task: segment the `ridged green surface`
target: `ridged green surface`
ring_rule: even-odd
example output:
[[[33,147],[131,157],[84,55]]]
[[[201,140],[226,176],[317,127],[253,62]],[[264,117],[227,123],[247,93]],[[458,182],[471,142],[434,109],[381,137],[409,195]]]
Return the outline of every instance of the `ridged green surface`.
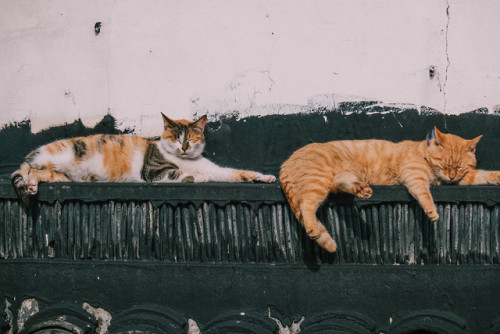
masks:
[[[299,263],[436,264],[499,264],[500,244],[500,204],[495,201],[500,198],[500,187],[443,187],[433,188],[441,219],[435,223],[430,222],[403,187],[375,187],[373,199],[363,201],[344,195],[330,197],[317,214],[339,245],[335,255],[325,252],[309,239],[293,215],[278,185],[180,185],[108,184],[68,184],[47,185],[40,187],[40,197],[27,208],[17,199],[6,196],[0,200],[0,259],[49,258],[95,260],[146,260],[180,262],[241,263]],[[8,184],[4,184],[3,192],[9,194]],[[125,200],[117,200],[121,195]]]

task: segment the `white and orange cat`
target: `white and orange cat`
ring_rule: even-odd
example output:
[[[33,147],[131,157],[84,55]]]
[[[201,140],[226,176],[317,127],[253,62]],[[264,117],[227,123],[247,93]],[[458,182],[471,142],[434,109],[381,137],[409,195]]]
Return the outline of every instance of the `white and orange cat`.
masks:
[[[330,252],[336,252],[336,243],[321,223],[317,220],[316,211],[330,192],[346,192],[364,199],[371,197],[372,191],[369,185],[391,185],[402,184],[419,203],[431,221],[437,221],[439,217],[429,189],[430,185],[449,184],[471,185],[500,184],[500,171],[476,170],[475,149],[482,136],[469,140],[450,134],[443,134],[435,127],[432,135],[420,142],[406,141],[395,143],[383,140],[349,140],[310,144],[297,150],[282,165],[279,176],[282,187],[292,209],[298,220],[304,227],[308,236],[314,240],[323,248]]]
[[[24,163],[11,175],[11,179],[19,195],[24,200],[37,193],[39,182],[127,182],[249,182],[254,181],[272,183],[277,179],[271,175],[264,175],[258,172],[221,167],[201,156],[205,145],[204,128],[207,120],[206,115],[194,122],[183,120],[173,121],[163,114],[164,130],[160,140],[148,140],[138,136],[101,134],[56,141],[40,147],[27,155]]]

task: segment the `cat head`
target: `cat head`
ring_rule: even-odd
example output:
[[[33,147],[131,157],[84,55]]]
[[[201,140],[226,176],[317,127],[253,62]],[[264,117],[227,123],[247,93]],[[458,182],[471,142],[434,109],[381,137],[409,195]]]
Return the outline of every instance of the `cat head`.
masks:
[[[435,126],[433,135],[427,137],[427,144],[426,159],[429,164],[438,178],[445,183],[457,183],[469,172],[476,167],[476,163],[475,152],[477,144],[482,137],[482,135],[470,140],[467,140],[452,134],[443,134]]]
[[[161,146],[169,153],[184,159],[194,159],[199,157],[203,152],[205,144],[205,138],[203,133],[207,118],[206,115],[203,116],[195,122],[184,120],[179,120],[175,121],[170,119],[162,113],[164,124],[164,131],[161,137]]]

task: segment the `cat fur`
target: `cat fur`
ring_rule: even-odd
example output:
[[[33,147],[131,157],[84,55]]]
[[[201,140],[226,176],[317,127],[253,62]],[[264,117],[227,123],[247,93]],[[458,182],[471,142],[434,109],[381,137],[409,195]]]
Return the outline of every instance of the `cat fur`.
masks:
[[[149,140],[138,136],[101,134],[60,140],[42,146],[28,154],[18,170],[12,173],[11,180],[20,197],[26,202],[38,192],[38,183],[43,182],[200,182],[249,182],[253,181],[271,183],[277,179],[272,175],[265,175],[252,171],[221,167],[201,156],[205,145],[204,129],[206,122],[206,115],[194,122],[183,120],[172,120],[163,114],[164,129],[160,140]]]
[[[403,184],[417,201],[431,221],[437,221],[439,217],[429,189],[431,185],[450,184],[471,185],[500,184],[500,171],[475,170],[476,164],[475,152],[477,144],[482,136],[467,140],[452,134],[443,134],[435,126],[434,134],[422,141],[403,141],[398,143],[382,140],[348,140],[309,144],[295,151],[281,166],[279,177],[282,188],[296,217],[305,229],[308,236],[329,252],[335,252],[337,245],[322,223],[317,220],[316,211],[329,193],[346,192],[363,199],[371,198],[372,190],[369,185],[392,185]]]

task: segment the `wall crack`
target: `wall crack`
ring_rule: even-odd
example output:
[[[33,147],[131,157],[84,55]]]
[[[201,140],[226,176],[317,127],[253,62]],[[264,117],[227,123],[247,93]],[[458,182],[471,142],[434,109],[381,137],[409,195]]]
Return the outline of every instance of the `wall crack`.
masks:
[[[446,12],[447,20],[446,18],[445,37],[445,49],[446,61],[445,76],[443,86],[444,109],[443,111],[446,112],[447,106],[447,94],[446,90],[448,79],[448,73],[450,65],[449,46],[449,38],[448,33],[449,35],[450,15],[450,4],[449,0],[446,0]]]

